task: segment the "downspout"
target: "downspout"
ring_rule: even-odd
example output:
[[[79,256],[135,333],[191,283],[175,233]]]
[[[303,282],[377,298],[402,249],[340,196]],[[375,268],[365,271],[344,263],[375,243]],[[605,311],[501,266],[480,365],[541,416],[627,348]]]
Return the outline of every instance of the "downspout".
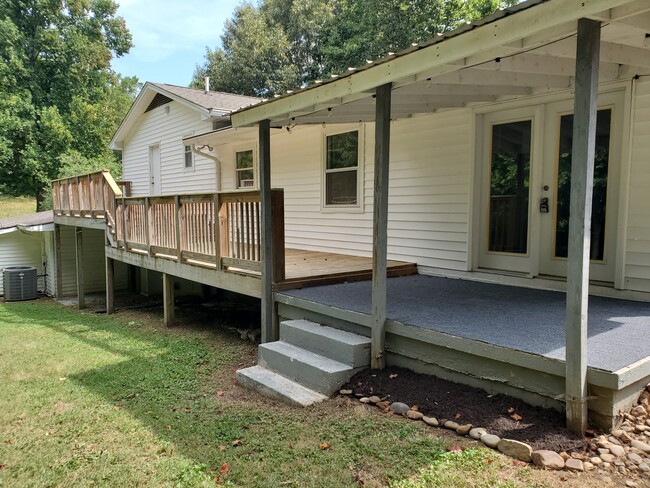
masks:
[[[212,155],[200,150],[206,148],[211,152],[215,149],[211,146],[205,145],[199,145],[191,144],[190,147],[193,154],[204,157],[211,160],[215,161],[216,165],[216,177],[217,185],[216,191],[221,191],[221,161],[216,155]]]

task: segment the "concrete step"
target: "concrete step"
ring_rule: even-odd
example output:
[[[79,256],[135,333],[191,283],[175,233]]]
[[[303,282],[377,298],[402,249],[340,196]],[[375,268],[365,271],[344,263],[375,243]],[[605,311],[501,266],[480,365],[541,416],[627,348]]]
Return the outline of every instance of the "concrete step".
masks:
[[[287,320],[280,323],[280,340],[349,365],[354,368],[365,367],[370,364],[370,339],[353,333],[318,324],[307,320]]]
[[[265,395],[293,405],[304,407],[327,399],[326,396],[305,387],[275,372],[258,365],[251,367],[239,370],[236,373],[237,382],[241,385],[259,392]]]
[[[282,341],[261,344],[258,348],[259,359],[258,365],[267,368],[320,393],[329,396],[339,389],[341,385],[347,382],[356,371],[351,366]]]

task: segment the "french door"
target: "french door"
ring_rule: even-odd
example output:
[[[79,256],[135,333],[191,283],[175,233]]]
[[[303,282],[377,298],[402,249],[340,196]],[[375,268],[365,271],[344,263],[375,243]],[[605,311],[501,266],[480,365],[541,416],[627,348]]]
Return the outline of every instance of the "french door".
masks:
[[[566,276],[569,218],[573,116],[573,101],[567,100],[548,104],[532,109],[520,109],[487,114],[483,117],[481,184],[481,202],[479,260],[479,268],[516,272],[529,275]],[[614,92],[599,96],[597,123],[591,239],[591,279],[606,282],[614,282],[619,177],[623,116],[623,92]]]

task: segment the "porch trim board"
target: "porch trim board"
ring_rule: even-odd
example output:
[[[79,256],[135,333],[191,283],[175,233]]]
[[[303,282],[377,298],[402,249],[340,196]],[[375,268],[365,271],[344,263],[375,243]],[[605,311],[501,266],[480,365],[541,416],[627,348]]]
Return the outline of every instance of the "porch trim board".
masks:
[[[76,217],[59,215],[55,215],[54,220],[55,224],[64,225],[72,227],[80,227],[87,228],[95,230],[106,230],[106,224],[104,218]]]

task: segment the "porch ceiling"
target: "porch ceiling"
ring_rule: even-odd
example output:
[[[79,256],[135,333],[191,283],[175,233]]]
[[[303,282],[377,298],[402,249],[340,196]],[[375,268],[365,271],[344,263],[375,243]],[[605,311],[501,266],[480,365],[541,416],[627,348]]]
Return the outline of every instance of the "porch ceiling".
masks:
[[[477,26],[470,26],[448,36],[444,42],[434,41],[388,57],[357,70],[351,69],[345,74],[328,81],[232,114],[233,126],[246,126],[268,117],[274,126],[375,121],[374,88],[389,81],[393,84],[392,99],[392,118],[396,119],[453,108],[479,105],[490,102],[572,89],[574,82],[577,22],[563,15],[562,6],[577,15],[581,9],[571,0],[564,0],[561,5],[555,0],[526,2],[534,6],[521,9],[513,15],[500,15]],[[587,15],[603,22],[602,33],[600,83],[629,79],[637,75],[650,75],[650,5],[648,1],[600,1],[596,0],[585,4],[615,7]],[[537,9],[540,16],[554,14],[556,21],[540,28],[543,19],[534,20]],[[518,29],[517,19],[529,28]]]

